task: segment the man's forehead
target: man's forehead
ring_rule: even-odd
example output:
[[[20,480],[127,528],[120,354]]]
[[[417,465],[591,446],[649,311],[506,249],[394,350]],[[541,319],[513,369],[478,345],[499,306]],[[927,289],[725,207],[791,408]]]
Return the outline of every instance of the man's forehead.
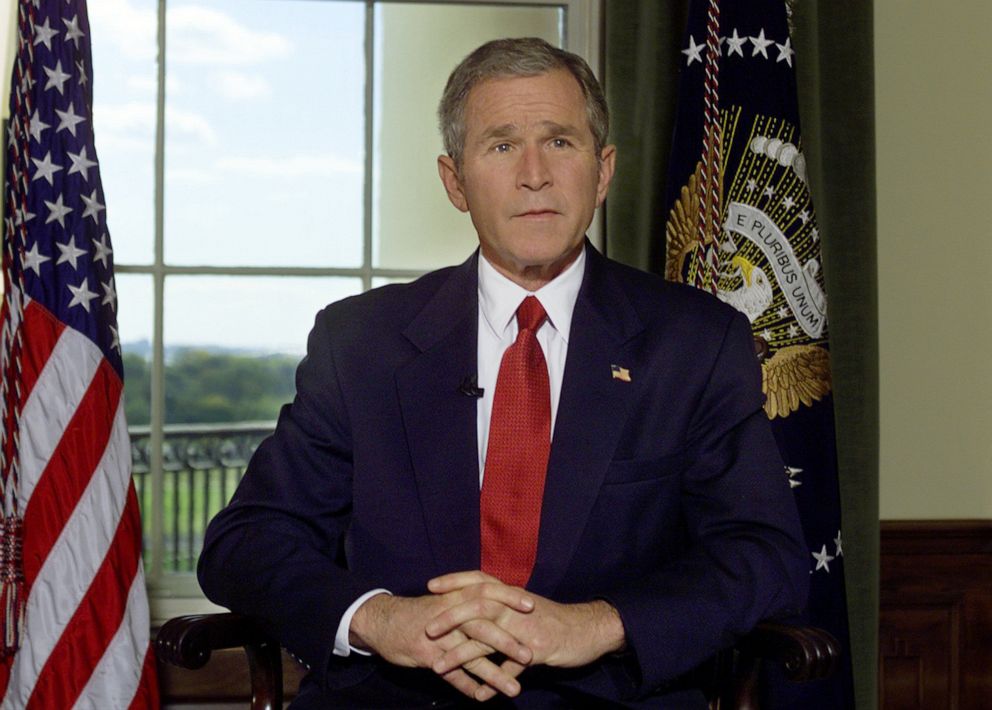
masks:
[[[579,133],[586,125],[585,99],[578,81],[567,70],[559,69],[537,75],[520,77],[499,77],[483,80],[470,91],[466,105],[467,128],[478,135],[493,136],[505,136],[536,128],[556,132]]]

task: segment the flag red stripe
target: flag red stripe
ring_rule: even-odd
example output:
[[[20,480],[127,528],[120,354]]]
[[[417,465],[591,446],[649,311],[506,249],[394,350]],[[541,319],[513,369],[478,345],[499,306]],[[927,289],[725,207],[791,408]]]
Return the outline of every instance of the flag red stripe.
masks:
[[[111,547],[90,587],[41,671],[27,705],[27,709],[69,708],[75,703],[122,622],[132,581],[137,571],[140,554],[140,513],[133,487],[129,491],[127,503]]]
[[[19,405],[24,405],[59,338],[66,326],[51,314],[47,309],[32,300],[24,310],[21,328],[24,346],[21,358],[21,395]]]
[[[106,449],[121,392],[121,382],[111,365],[105,360],[100,363],[85,395],[78,406],[33,493],[24,513],[24,570],[26,586],[29,590],[44,562],[87,486]]]

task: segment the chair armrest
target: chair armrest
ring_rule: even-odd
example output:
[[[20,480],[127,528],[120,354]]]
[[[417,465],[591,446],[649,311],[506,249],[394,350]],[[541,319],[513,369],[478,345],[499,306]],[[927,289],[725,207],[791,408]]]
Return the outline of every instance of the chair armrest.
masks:
[[[823,629],[807,626],[799,626],[775,622],[763,622],[736,645],[742,655],[779,663],[784,667],[786,676],[790,680],[799,682],[829,677],[835,670],[841,653],[839,644],[831,634]]]
[[[180,616],[169,620],[160,628],[155,641],[156,654],[161,661],[183,668],[194,670],[201,668],[210,660],[212,651],[225,649],[244,648],[249,664],[252,694],[251,710],[281,710],[283,699],[281,650],[278,642],[266,634],[255,619],[235,613]]]

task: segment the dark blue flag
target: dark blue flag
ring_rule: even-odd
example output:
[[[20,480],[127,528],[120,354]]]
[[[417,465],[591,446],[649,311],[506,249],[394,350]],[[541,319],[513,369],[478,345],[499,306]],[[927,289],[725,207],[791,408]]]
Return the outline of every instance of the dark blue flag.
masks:
[[[767,412],[786,465],[784,472],[797,498],[809,553],[811,587],[807,621],[829,631],[840,641],[844,656],[838,672],[830,679],[798,685],[772,678],[769,708],[846,708],[854,706],[850,661],[825,290],[821,266],[820,241],[800,132],[795,74],[796,52],[791,42],[785,0],[691,0],[682,58],[678,112],[669,171],[666,275],[671,279],[705,288],[749,317],[758,357],[762,364]]]

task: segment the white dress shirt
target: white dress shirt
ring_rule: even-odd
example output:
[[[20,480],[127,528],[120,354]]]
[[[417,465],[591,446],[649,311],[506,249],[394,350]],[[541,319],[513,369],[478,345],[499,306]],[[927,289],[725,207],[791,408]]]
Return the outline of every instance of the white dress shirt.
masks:
[[[561,274],[534,292],[530,292],[503,275],[480,253],[478,261],[478,328],[477,383],[483,394],[478,400],[477,417],[477,431],[480,490],[484,472],[491,414],[499,369],[504,352],[515,341],[518,331],[515,313],[526,296],[535,295],[548,315],[536,334],[548,367],[551,403],[551,431],[553,435],[565,364],[572,315],[584,274],[585,249]],[[336,633],[333,654],[347,657],[351,651],[367,655],[364,651],[351,647],[349,643],[350,623],[356,611],[368,598],[389,590],[375,589],[360,596],[344,613]]]

